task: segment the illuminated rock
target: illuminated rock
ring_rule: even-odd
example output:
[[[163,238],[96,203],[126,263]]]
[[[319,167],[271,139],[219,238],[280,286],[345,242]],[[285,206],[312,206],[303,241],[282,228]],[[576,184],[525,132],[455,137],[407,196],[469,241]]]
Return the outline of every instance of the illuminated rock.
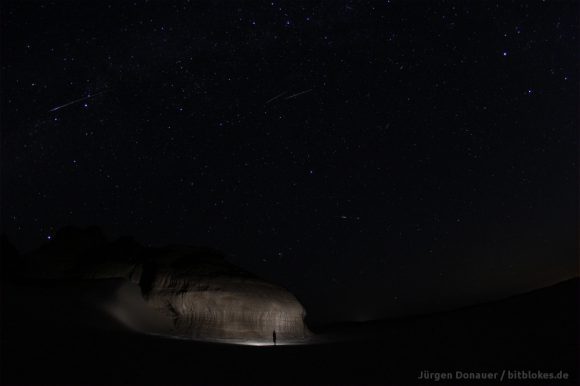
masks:
[[[200,257],[185,250],[171,256],[144,269],[141,283],[147,303],[159,312],[171,318],[174,323],[174,334],[197,338],[242,339],[265,341],[271,341],[274,330],[279,341],[305,339],[311,334],[304,323],[305,310],[296,298],[286,289],[253,276],[215,256]]]
[[[189,247],[146,248],[129,239],[123,239],[110,243],[103,240],[97,232],[89,233],[74,229],[32,254],[36,266],[43,268],[35,272],[36,277],[90,281],[125,279],[127,284],[120,286],[115,300],[107,299],[105,309],[126,326],[145,332],[200,339],[231,339],[240,342],[272,342],[272,335],[275,330],[278,342],[303,340],[312,335],[304,323],[305,311],[301,304],[288,290],[259,278],[229,263],[218,253],[209,249]]]
[[[160,312],[172,318],[176,334],[195,337],[264,340],[270,341],[274,330],[279,339],[302,339],[307,337],[309,333],[303,321],[305,314],[304,309],[293,295],[282,288],[254,278],[224,275],[201,275],[193,273],[187,276],[166,271],[156,273],[152,289],[146,296],[147,303]]]

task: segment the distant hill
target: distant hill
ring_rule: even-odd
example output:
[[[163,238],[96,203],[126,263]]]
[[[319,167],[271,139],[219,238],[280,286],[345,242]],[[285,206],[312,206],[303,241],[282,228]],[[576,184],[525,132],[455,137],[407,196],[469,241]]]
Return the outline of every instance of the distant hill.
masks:
[[[359,336],[356,332],[364,329],[365,333],[359,337],[370,336],[369,331],[381,330],[389,326],[404,325],[420,321],[441,323],[446,320],[461,320],[465,318],[471,318],[482,321],[490,321],[494,320],[499,323],[519,319],[514,317],[519,315],[533,317],[537,321],[547,318],[553,321],[556,315],[568,321],[578,317],[578,309],[580,289],[580,277],[575,277],[547,287],[534,290],[521,294],[511,296],[500,300],[471,305],[451,310],[428,314],[389,319],[385,319],[363,322],[345,322],[311,326],[314,331],[322,333],[333,333],[338,332],[343,335],[349,335]]]

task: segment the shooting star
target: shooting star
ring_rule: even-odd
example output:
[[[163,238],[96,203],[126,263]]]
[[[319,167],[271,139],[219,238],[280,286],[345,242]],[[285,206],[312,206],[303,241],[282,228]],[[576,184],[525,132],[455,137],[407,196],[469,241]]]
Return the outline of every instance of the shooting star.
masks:
[[[265,102],[266,105],[278,99],[287,93],[287,91],[285,91],[277,95]]]
[[[284,99],[287,100],[288,100],[299,96],[310,92],[313,90],[311,89],[307,89],[309,90],[302,91],[295,94],[289,96]]]
[[[87,100],[99,95],[107,91],[108,90],[103,90],[93,94],[89,94],[85,97],[79,98],[64,104],[56,107],[48,111],[50,112],[54,112],[61,109],[85,100]]]

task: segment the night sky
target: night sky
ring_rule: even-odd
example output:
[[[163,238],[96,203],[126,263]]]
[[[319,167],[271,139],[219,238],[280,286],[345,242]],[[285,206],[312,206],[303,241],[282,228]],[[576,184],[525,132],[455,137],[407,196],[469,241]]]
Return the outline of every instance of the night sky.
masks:
[[[64,225],[98,225],[112,238],[127,234],[146,245],[191,244],[211,246],[226,253],[230,261],[292,289],[313,316],[358,319],[417,312],[468,303],[551,284],[577,274],[578,45],[579,13],[578,1],[382,1],[164,2],[142,1],[2,1],[1,23],[2,229],[24,252],[46,242]]]

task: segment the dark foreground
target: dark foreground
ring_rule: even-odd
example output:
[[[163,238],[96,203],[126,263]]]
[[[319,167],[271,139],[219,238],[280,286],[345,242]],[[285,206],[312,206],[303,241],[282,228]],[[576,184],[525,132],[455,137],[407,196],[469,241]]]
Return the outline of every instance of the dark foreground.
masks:
[[[322,337],[351,337],[346,341],[305,346],[254,347],[180,341],[140,335],[128,332],[64,326],[57,317],[43,317],[45,312],[33,312],[44,307],[50,311],[51,304],[38,305],[18,287],[8,287],[3,291],[1,358],[1,384],[58,383],[78,384],[123,383],[206,384],[210,383],[261,384],[297,383],[322,384],[500,384],[499,378],[503,371],[565,372],[569,375],[566,381],[532,380],[509,380],[506,372],[502,384],[529,385],[578,384],[578,278],[551,287],[497,302],[434,315],[389,321],[344,325],[318,330]],[[498,372],[498,379],[494,381],[468,381],[455,379],[457,372]],[[454,378],[449,381],[419,381],[418,376],[424,371],[451,373]],[[62,312],[55,305],[54,312]]]

